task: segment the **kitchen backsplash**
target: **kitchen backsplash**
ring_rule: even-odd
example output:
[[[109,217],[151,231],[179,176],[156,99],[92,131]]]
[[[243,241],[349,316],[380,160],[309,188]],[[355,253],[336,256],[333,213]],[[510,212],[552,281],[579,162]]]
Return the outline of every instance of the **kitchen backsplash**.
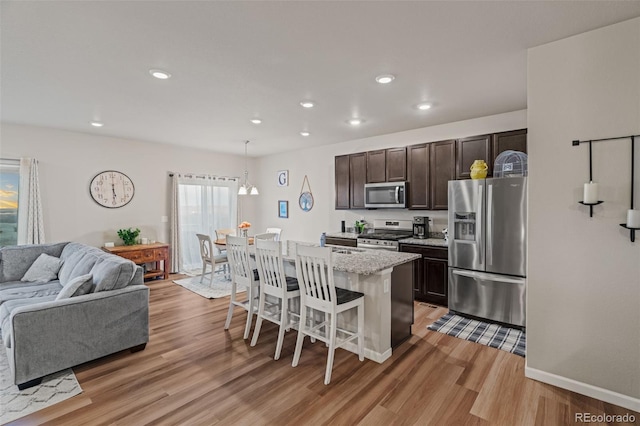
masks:
[[[367,222],[366,230],[373,226],[374,219],[386,219],[413,220],[413,216],[426,216],[430,218],[430,233],[442,233],[443,230],[448,227],[448,211],[428,211],[401,209],[378,209],[376,210],[336,210],[334,215],[338,218],[333,220],[335,223],[334,229],[340,231],[340,221],[345,220],[347,232],[352,232],[356,221],[363,219]]]

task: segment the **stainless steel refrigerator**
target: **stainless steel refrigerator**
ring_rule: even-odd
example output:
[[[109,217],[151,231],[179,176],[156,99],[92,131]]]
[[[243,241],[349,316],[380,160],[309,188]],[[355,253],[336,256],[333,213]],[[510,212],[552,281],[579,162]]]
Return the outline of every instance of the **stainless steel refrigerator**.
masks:
[[[448,189],[449,262],[448,309],[459,313],[521,327],[525,326],[527,198],[527,177],[509,177],[505,178],[450,181]]]

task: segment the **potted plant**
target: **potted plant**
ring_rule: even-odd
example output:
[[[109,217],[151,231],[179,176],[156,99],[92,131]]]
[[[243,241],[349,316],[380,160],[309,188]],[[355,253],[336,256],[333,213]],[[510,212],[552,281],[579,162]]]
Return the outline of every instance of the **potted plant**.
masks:
[[[136,244],[137,240],[137,236],[138,237],[140,233],[140,229],[136,228],[135,231],[130,228],[126,229],[121,229],[117,231],[118,236],[123,240],[125,246],[126,245],[132,245]]]

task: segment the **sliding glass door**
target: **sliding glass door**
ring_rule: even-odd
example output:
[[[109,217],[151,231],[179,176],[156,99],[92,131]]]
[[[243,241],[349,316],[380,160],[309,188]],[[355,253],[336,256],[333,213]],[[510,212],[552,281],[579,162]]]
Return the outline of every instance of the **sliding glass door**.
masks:
[[[212,177],[180,176],[178,182],[178,212],[179,240],[180,248],[178,252],[181,256],[182,272],[193,273],[201,271],[202,265],[197,237],[198,233],[209,235],[213,241],[215,237],[215,230],[227,228],[236,229],[237,225],[237,200],[238,184],[237,179]]]

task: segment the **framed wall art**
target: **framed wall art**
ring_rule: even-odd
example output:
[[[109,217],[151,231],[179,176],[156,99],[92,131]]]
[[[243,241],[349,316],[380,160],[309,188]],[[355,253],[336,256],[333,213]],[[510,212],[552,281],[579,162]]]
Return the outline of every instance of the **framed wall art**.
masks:
[[[288,218],[288,201],[284,200],[279,200],[278,203],[278,217],[281,218]]]
[[[277,185],[280,187],[288,186],[288,170],[281,170],[277,172]]]
[[[305,175],[304,178],[299,199],[299,205],[302,210],[306,212],[310,211],[313,207],[314,203],[314,199],[311,190],[309,181],[307,175]],[[304,189],[307,184],[308,189],[306,192]]]

